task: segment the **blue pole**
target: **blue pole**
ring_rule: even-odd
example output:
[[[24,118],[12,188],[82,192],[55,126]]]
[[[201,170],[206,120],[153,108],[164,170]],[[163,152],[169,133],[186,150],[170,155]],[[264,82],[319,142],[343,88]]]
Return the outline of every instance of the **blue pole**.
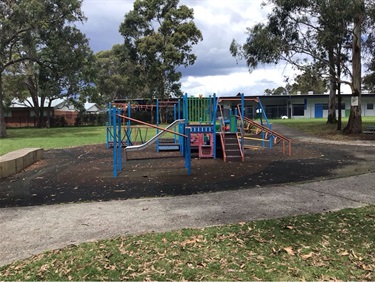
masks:
[[[186,167],[188,171],[188,175],[191,175],[191,154],[190,141],[191,131],[190,133],[190,128],[187,127],[185,131],[187,136],[185,139],[185,167]]]
[[[117,177],[117,133],[116,126],[117,128],[116,121],[116,108],[114,107],[110,110],[112,111],[113,131],[113,174],[116,179]]]
[[[187,126],[189,121],[188,110],[188,101],[187,94],[186,92],[183,98],[183,117],[185,120],[185,127]]]
[[[245,97],[243,92],[241,95],[241,114],[242,118],[241,123],[241,149],[243,153],[244,151],[244,128],[243,130],[244,124],[245,107]]]
[[[131,132],[130,125],[131,127],[131,122],[129,119],[127,122],[126,137],[127,135],[127,144],[125,145],[129,146],[132,145],[130,138],[131,136]],[[127,111],[128,117],[131,117],[131,104],[132,103],[128,102],[128,107]]]
[[[159,102],[157,98],[156,103],[156,125],[159,126]],[[156,152],[157,152],[161,151],[159,149],[159,140],[157,140],[156,143]],[[159,132],[158,128],[157,130],[156,128],[156,134],[160,133]]]
[[[216,133],[216,118],[218,102],[218,97],[217,99],[215,92],[213,95],[212,101],[213,100],[212,110],[213,110],[212,118],[213,134],[213,158],[216,159],[217,150]]]
[[[117,156],[118,154],[117,163],[117,171],[122,171],[122,144],[121,123],[121,119],[120,117],[116,117],[118,118],[118,125],[119,123],[118,130],[118,140],[119,140],[118,144],[118,148],[117,149],[118,151]],[[117,112],[120,116],[121,114],[121,110],[119,109],[118,108]]]
[[[181,119],[181,99],[179,99],[178,102],[178,119]]]
[[[269,148],[272,149],[273,145],[273,141],[274,137],[273,134],[272,134],[269,139]],[[269,124],[269,129],[272,130],[272,124]]]
[[[174,122],[177,118],[176,105],[176,104],[173,105],[174,115]],[[178,136],[174,135],[174,143],[177,143],[177,137]]]
[[[108,150],[109,146],[109,142],[113,140],[111,140],[110,129],[111,121],[112,117],[111,112],[111,103],[108,103],[107,117],[106,128],[106,147]]]

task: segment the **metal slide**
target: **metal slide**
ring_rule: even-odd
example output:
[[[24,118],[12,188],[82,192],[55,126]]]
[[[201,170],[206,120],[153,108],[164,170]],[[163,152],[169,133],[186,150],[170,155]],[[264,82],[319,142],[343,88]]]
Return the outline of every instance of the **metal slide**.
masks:
[[[147,148],[153,144],[160,138],[165,134],[169,132],[163,130],[154,136],[149,140],[146,143],[138,145],[128,146],[125,149],[126,152],[137,151],[139,151]],[[170,129],[174,127],[179,124],[185,123],[185,120],[183,119],[180,119],[176,120],[165,128],[166,129]]]

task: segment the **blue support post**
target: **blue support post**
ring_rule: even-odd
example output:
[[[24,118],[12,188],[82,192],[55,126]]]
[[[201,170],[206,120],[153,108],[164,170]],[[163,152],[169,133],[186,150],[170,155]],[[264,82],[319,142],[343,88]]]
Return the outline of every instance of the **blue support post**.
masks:
[[[174,115],[174,121],[177,120],[176,104],[173,105]],[[178,136],[174,135],[174,143],[177,143],[177,137]]]
[[[178,102],[178,119],[181,119],[181,99],[179,99]]]
[[[216,159],[217,151],[216,133],[216,123],[218,102],[218,98],[217,98],[215,93],[214,92],[212,100],[213,98],[212,112],[213,110],[212,117],[213,137],[213,158]]]
[[[122,131],[121,124],[121,118],[117,116],[119,126],[118,127],[118,139],[119,141],[117,150],[117,171],[122,171],[122,134],[121,129]],[[117,109],[117,114],[121,115],[121,110],[119,109]]]
[[[157,98],[156,103],[156,125],[159,126],[159,101]],[[161,151],[159,149],[159,139],[157,139],[156,142],[156,152],[157,152]],[[159,132],[158,128],[156,128],[156,134],[160,133]]]
[[[190,138],[191,134],[190,129],[188,126],[185,130],[185,135],[186,133],[187,137],[183,139],[185,139],[185,167],[186,167],[188,171],[188,175],[191,175],[191,153],[190,142]]]
[[[117,138],[117,129],[116,120],[117,120],[116,116],[116,112],[117,112],[115,107],[114,107],[112,108],[111,109],[112,122],[113,130],[113,174],[116,179],[117,177]]]
[[[185,138],[183,136],[179,136],[180,152],[184,157],[185,155]],[[186,136],[185,128],[185,124],[179,124],[179,133],[185,134]]]
[[[107,117],[106,128],[106,147],[108,150],[109,146],[109,142],[112,141],[110,129],[112,116],[111,113],[111,103],[108,103]]]
[[[132,144],[131,139],[130,141],[131,135],[131,130],[130,125],[131,127],[131,122],[129,119],[127,122],[126,134],[127,138],[126,144],[127,146],[131,146]],[[127,115],[129,117],[131,117],[131,104],[132,103],[128,102]],[[120,125],[121,127],[121,122]]]
[[[122,170],[122,147],[121,126],[121,118],[117,116],[117,114],[121,114],[121,110],[116,108],[117,107],[112,107],[110,111],[111,111],[111,121],[113,128],[113,132],[112,130],[113,136],[113,174],[116,179],[118,175],[118,172]]]
[[[244,128],[243,130],[244,124],[245,108],[245,97],[243,92],[241,95],[241,119],[242,117],[241,124],[241,149],[243,153],[244,151]]]
[[[269,139],[269,148],[272,149],[273,145],[274,135],[272,134]],[[269,129],[272,130],[272,124],[269,124]]]
[[[185,120],[185,126],[186,128],[189,122],[188,109],[188,100],[187,93],[185,93],[183,99],[183,117]]]

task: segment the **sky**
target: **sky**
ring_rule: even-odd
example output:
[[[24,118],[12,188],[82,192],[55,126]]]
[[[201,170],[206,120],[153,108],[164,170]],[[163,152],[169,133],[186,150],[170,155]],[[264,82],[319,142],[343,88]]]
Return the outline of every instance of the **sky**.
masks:
[[[244,43],[247,37],[246,28],[251,27],[258,23],[267,21],[267,17],[270,7],[261,7],[262,0],[180,0],[180,3],[194,9],[194,22],[201,31],[203,36],[203,41],[194,46],[193,53],[197,55],[197,59],[194,65],[186,68],[182,67],[178,70],[183,74],[182,81],[182,92],[197,96],[201,94],[206,97],[215,93],[218,96],[233,96],[240,92],[246,95],[263,95],[265,88],[273,89],[286,84],[284,80],[285,76],[294,76],[290,66],[284,64],[263,66],[250,73],[244,61],[237,62],[230,54],[229,47],[233,39],[240,43]],[[95,53],[104,50],[110,50],[114,44],[123,43],[123,39],[118,30],[120,25],[124,20],[124,15],[133,9],[133,0],[84,0],[82,8],[87,20],[80,30],[89,38],[91,47]]]

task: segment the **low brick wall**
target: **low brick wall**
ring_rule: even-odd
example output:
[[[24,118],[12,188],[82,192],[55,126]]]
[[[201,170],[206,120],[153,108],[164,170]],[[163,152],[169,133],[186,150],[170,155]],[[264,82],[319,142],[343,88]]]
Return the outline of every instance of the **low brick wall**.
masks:
[[[26,148],[22,149],[8,153],[0,157],[0,178],[4,178],[10,176],[19,172],[39,160],[43,158],[43,148]]]

